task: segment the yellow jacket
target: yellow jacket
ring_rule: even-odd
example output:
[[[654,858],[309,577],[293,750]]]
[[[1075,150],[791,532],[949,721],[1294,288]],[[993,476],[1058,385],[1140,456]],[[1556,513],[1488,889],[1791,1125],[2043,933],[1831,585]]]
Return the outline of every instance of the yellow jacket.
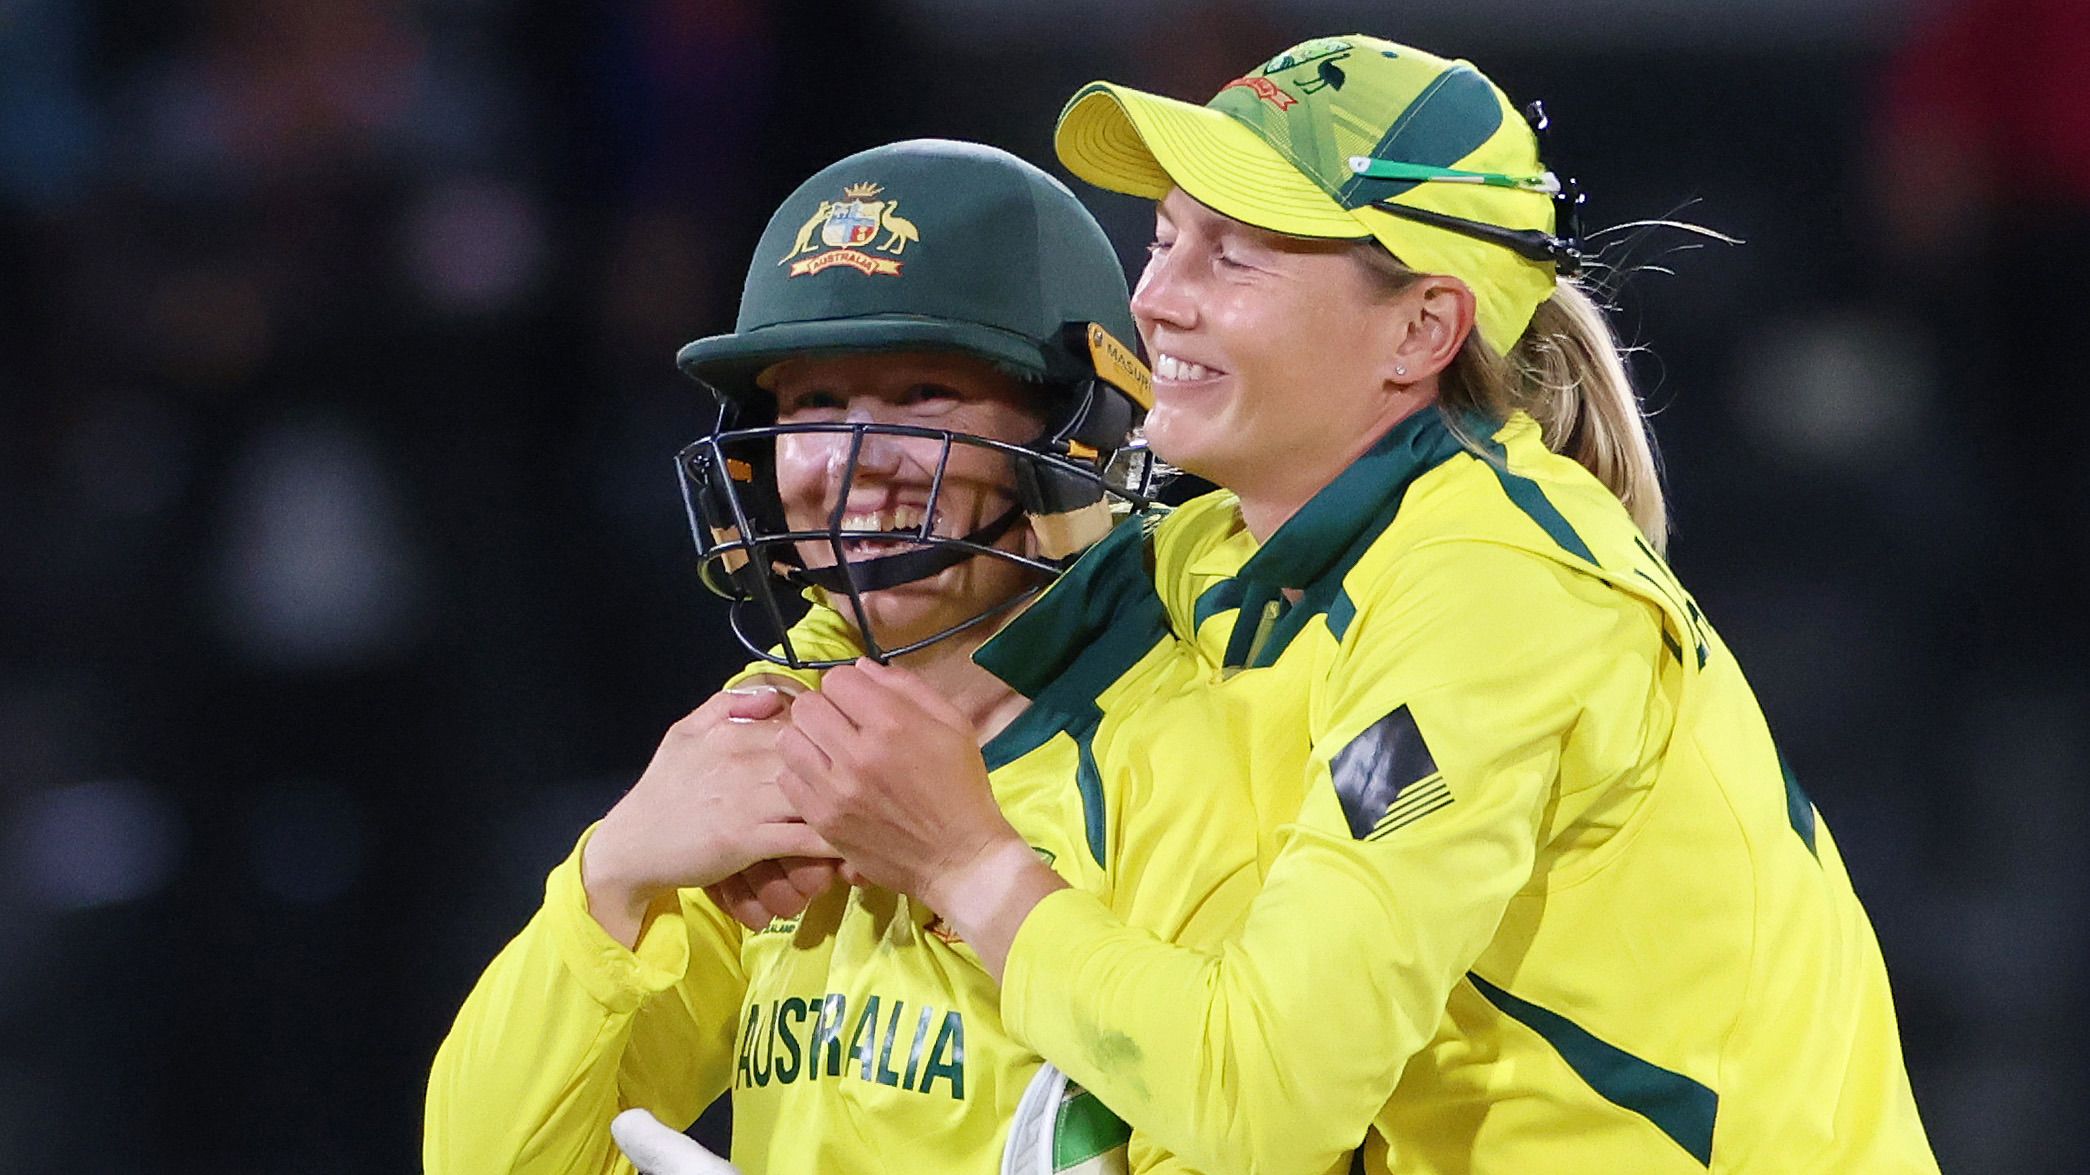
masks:
[[[1488,460],[1464,450],[1434,411],[1404,421],[1258,549],[1227,494],[1202,498],[1161,523],[1148,556],[1173,628],[1202,659],[1219,721],[1161,732],[1151,769],[1202,778],[1245,760],[1264,809],[1291,804],[1262,831],[1268,881],[1236,933],[1206,950],[1163,943],[1078,890],[1053,894],[1031,914],[1013,945],[1001,1007],[1008,1027],[1153,1139],[1204,1171],[1340,1171],[1370,1129],[1366,1166],[1398,1172],[1935,1171],[1906,1080],[1884,966],[1833,839],[1785,766],[1736,662],[1612,495],[1577,464],[1545,450],[1534,424],[1520,414],[1495,432]],[[980,653],[1026,687],[1019,646],[1051,639],[1055,590]]]
[[[608,1135],[608,1121],[624,1108],[643,1107],[682,1129],[723,1091],[733,1094],[733,1160],[749,1175],[872,1171],[995,1172],[1014,1113],[1042,1059],[1001,1027],[998,991],[971,948],[917,901],[884,890],[836,887],[801,916],[749,934],[696,890],[683,891],[677,912],[654,918],[634,953],[610,938],[588,912],[577,850],[549,876],[543,906],[479,979],[437,1056],[428,1091],[423,1161],[431,1174],[630,1172]],[[1240,770],[1199,777],[1151,770],[1155,727],[1211,725],[1201,663],[1167,634],[1167,620],[1140,560],[1102,560],[1078,576],[1066,598],[1082,600],[1083,635],[1056,648],[1054,684],[983,748],[996,798],[1013,825],[1064,878],[1117,919],[1167,938],[1210,943],[1229,931],[1260,885],[1255,830],[1262,822]],[[1182,1169],[1085,1097],[1063,1107],[1062,1152],[1152,1172]],[[793,629],[794,641],[825,656],[852,652],[847,626],[819,608]],[[1145,536],[1134,523],[1104,541],[1137,552]]]

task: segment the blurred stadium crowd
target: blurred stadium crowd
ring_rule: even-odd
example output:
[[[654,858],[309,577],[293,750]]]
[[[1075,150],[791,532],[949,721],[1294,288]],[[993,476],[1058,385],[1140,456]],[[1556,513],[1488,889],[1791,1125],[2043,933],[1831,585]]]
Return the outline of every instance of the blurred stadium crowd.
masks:
[[[1615,296],[1662,439],[1676,506],[1675,564],[1753,676],[1788,756],[1842,842],[1888,953],[1918,1098],[1946,1170],[2079,1170],[2066,1128],[2086,1090],[2090,783],[2084,366],[2073,350],[2090,250],[2090,7],[2068,0],[1877,1],[1830,29],[1784,18],[1693,24],[1713,0],[1613,0],[1531,31],[1508,0],[1434,13],[1346,3],[1072,5],[870,0],[844,5],[746,0],[326,0],[0,0],[0,958],[0,1170],[339,1172],[412,1169],[427,1061],[475,972],[530,912],[543,874],[642,767],[660,732],[741,659],[695,579],[669,457],[708,422],[670,360],[678,343],[728,327],[743,265],[768,209],[817,166],[870,143],[923,134],[984,139],[1050,165],[1050,121],[1074,86],[1097,75],[1197,98],[1301,35],[1358,28],[1478,59],[1517,99],[1547,99],[1561,168],[1582,177],[1592,225],[1673,216],[1743,237],[1743,246],[1680,250],[1685,236],[1617,234]],[[1085,190],[1131,260],[1148,237],[1145,207]]]

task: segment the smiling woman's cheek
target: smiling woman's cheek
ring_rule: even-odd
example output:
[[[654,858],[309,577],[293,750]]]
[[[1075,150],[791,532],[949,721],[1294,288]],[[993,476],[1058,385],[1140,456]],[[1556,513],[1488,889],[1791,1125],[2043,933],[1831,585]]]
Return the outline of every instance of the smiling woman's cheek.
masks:
[[[867,436],[858,452],[853,478],[848,471],[852,437],[845,433],[821,433],[778,438],[776,484],[787,527],[793,531],[827,531],[846,490],[851,509],[874,510],[884,507],[895,486],[914,480],[895,477],[898,457],[894,450],[905,442]],[[832,544],[824,540],[808,540],[797,543],[798,555],[810,567],[829,567],[837,562]]]
[[[817,513],[821,508],[834,439],[817,434],[807,436],[788,436],[777,440],[775,472],[778,493],[795,527],[801,520],[801,513],[808,510]]]

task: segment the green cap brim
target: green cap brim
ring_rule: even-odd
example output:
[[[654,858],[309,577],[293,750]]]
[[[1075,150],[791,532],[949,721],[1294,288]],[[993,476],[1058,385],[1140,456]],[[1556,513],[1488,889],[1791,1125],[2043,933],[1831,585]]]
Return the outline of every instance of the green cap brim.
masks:
[[[696,340],[681,348],[676,358],[679,369],[730,397],[740,397],[756,390],[756,379],[766,368],[786,360],[857,353],[912,351],[952,351],[970,354],[1032,378],[1046,378],[1048,371],[1039,343],[1016,334],[981,324],[895,315],[785,323]]]

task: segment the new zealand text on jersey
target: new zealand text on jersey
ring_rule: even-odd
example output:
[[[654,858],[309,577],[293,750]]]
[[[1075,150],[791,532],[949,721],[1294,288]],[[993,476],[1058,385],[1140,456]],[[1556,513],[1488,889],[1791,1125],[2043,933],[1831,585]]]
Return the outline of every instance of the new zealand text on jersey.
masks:
[[[811,1080],[852,1077],[921,1094],[933,1093],[933,1083],[942,1078],[952,1099],[965,1098],[965,1056],[964,1023],[961,1013],[925,1007],[910,1016],[904,1000],[894,1000],[882,1010],[878,994],[867,997],[852,1020],[844,993],[829,993],[821,997],[759,1001],[750,1005],[741,1034],[735,1088],[749,1088]]]

